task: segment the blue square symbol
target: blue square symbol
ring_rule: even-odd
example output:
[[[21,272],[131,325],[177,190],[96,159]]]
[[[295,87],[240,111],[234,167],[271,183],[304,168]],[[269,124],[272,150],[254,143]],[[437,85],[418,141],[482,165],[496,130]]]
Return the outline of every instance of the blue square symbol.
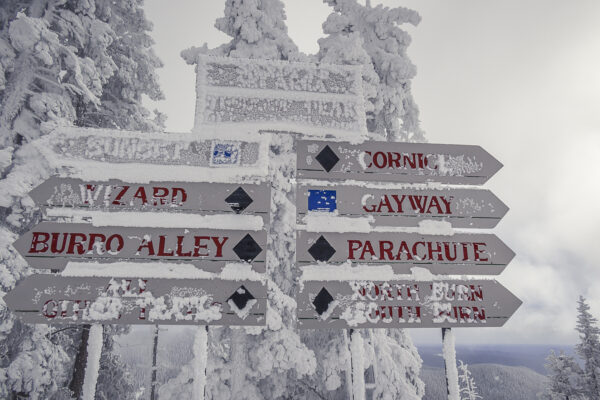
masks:
[[[308,203],[308,211],[320,211],[333,212],[337,209],[336,196],[336,190],[309,190]]]
[[[235,143],[226,143],[214,143],[213,146],[211,158],[211,165],[219,166],[220,165],[234,165],[238,164],[240,151],[239,144]]]

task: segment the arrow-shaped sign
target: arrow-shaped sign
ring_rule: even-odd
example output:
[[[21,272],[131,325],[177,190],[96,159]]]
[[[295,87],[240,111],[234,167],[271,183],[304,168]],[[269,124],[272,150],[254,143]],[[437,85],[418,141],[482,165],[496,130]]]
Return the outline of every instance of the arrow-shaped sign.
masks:
[[[297,141],[297,177],[307,179],[349,179],[367,181],[383,181],[407,183],[432,182],[478,185],[484,183],[501,168],[502,164],[479,146],[418,143],[380,142],[366,142],[356,145],[344,142],[306,141]]]
[[[427,268],[434,274],[474,274],[479,275],[488,274],[499,275],[516,254],[493,234],[456,234],[448,236],[426,235],[415,233],[381,232],[367,233],[321,233],[297,231],[297,261],[299,265],[316,264],[317,262],[342,263],[349,261],[359,264],[390,264],[396,273],[411,273],[410,269],[415,266]]]
[[[257,272],[265,272],[266,246],[266,231],[248,232],[233,230],[187,229],[171,228],[129,227],[98,227],[88,224],[78,224],[43,222],[19,238],[13,245],[33,268],[64,269],[69,261],[87,261],[106,262],[129,261],[163,261],[185,263],[190,263],[210,272],[219,271],[226,263],[237,262],[252,262]]]
[[[203,214],[228,213],[262,215],[268,224],[270,205],[270,187],[269,183],[255,184],[197,183],[187,182],[153,182],[146,184],[138,184],[116,180],[104,181],[85,181],[80,179],[52,177],[28,193],[36,204],[43,207],[64,207],[95,210],[148,211],[199,212]]]
[[[353,218],[362,217],[372,218],[374,225],[395,226],[418,226],[420,222],[425,220],[444,221],[451,223],[453,227],[466,228],[493,228],[508,211],[508,207],[488,190],[470,189],[443,189],[439,190],[406,188],[377,189],[354,185],[319,186],[305,183],[298,185],[297,196],[297,212],[299,224],[306,223],[304,217],[311,214],[318,218],[322,215],[334,215]]]
[[[264,325],[266,308],[266,285],[258,281],[250,281],[182,279],[74,277],[65,277],[57,275],[34,275],[28,277],[3,298],[8,307],[27,323],[46,323],[87,324],[94,323],[117,324],[182,324],[205,325]]]
[[[420,328],[443,327],[498,327],[503,325],[518,308],[523,303],[495,280],[455,280],[433,281],[305,281],[297,298],[298,302],[297,314],[300,328],[309,329],[354,328]]]

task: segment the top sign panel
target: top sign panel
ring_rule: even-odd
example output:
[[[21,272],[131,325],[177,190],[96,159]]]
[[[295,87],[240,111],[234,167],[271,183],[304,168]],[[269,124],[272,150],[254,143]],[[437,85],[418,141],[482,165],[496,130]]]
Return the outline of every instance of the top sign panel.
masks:
[[[344,142],[306,141],[297,141],[297,164],[298,178],[311,179],[332,179],[337,180],[346,179],[366,181],[379,181],[409,183],[436,182],[455,184],[479,185],[484,183],[501,168],[502,164],[479,146],[389,142],[366,142],[356,145]]]
[[[202,132],[206,127],[231,129],[232,125],[254,126],[260,129],[271,129],[295,132],[321,136],[334,134],[343,137],[359,137],[366,134],[366,127],[361,70],[360,66],[349,66],[266,60],[227,58],[199,55],[197,62],[197,95],[195,129]]]

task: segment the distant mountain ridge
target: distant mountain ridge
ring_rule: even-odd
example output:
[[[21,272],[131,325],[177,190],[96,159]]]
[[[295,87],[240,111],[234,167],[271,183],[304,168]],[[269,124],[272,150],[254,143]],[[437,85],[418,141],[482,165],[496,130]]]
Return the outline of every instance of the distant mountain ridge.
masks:
[[[536,400],[541,393],[546,389],[547,381],[546,377],[526,367],[518,367],[494,364],[473,364],[469,367],[478,389],[478,393],[484,400]],[[447,400],[444,369],[424,366],[421,371],[421,378],[425,384],[425,395],[422,400]]]

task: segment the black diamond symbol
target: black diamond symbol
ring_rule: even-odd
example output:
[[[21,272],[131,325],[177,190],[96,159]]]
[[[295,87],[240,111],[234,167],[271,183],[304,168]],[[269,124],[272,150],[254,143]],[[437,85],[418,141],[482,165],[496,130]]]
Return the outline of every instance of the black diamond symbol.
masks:
[[[322,288],[315,298],[313,304],[318,314],[321,315],[328,310],[330,303],[334,300],[330,293],[324,288]]]
[[[328,261],[333,255],[336,251],[323,236],[320,236],[312,246],[307,250],[315,260],[320,261]]]
[[[240,259],[244,261],[251,262],[256,256],[262,252],[262,248],[258,244],[248,233],[233,249],[233,250]]]
[[[248,207],[253,201],[251,197],[244,191],[242,187],[238,187],[235,191],[228,196],[225,200],[229,206],[233,209],[235,213],[239,213]]]
[[[246,306],[249,301],[255,299],[255,298],[243,285],[235,291],[233,295],[232,295],[226,300],[231,300],[239,310],[243,310]]]
[[[324,169],[328,172],[336,165],[339,160],[339,158],[327,144],[320,153],[315,157],[317,161],[321,164]]]

